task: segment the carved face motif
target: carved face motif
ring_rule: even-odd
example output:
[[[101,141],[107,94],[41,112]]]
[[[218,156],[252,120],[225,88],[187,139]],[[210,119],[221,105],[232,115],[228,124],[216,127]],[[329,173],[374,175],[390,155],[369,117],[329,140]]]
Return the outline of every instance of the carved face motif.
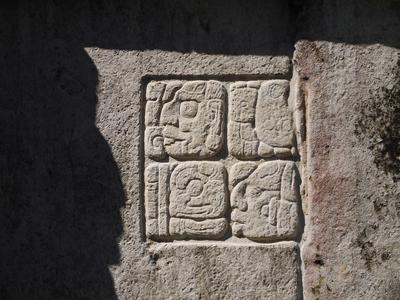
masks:
[[[184,84],[181,89],[177,91],[172,101],[166,103],[163,106],[160,119],[160,124],[164,126],[163,132],[165,149],[170,156],[178,158],[192,158],[190,157],[205,158],[215,155],[222,146],[222,128],[223,120],[224,100],[226,96],[225,90],[222,84],[216,81],[191,81]]]
[[[276,224],[276,204],[274,204],[280,197],[280,176],[282,172],[282,167],[275,165],[271,167],[266,165],[260,167],[245,180],[239,183],[234,189],[232,195],[232,202],[237,205],[239,210],[232,218],[233,221],[237,221],[241,223],[245,220],[246,225],[257,230],[266,228],[270,224]],[[239,213],[239,211],[247,212],[244,215]]]
[[[293,234],[296,226],[297,218],[297,206],[296,202],[297,191],[291,188],[293,186],[292,181],[294,174],[293,164],[281,161],[263,163],[257,167],[249,167],[242,165],[243,174],[249,174],[244,176],[244,180],[240,181],[233,189],[231,196],[231,203],[233,210],[231,218],[233,222],[233,231],[236,236],[244,236],[257,240],[272,240],[281,236]],[[238,172],[240,175],[240,168]]]

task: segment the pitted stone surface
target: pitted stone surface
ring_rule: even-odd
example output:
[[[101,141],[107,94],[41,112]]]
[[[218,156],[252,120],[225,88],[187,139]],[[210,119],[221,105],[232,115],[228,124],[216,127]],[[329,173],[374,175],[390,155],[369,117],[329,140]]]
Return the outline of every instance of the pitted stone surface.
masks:
[[[141,277],[139,272],[134,275],[135,280],[144,285],[145,289],[136,295],[138,299],[144,298],[155,299],[292,299],[299,299],[301,282],[299,264],[299,253],[298,246],[293,242],[286,242],[271,244],[232,244],[220,242],[178,242],[157,244],[150,247],[150,256],[158,258],[153,263],[153,272],[149,275]]]
[[[400,50],[380,45],[352,45],[322,41],[303,41],[297,43],[294,57],[296,62],[295,68],[299,70],[301,92],[307,104],[307,172],[306,176],[307,196],[304,203],[305,225],[302,253],[304,265],[304,299],[400,299],[400,183],[396,178],[399,171],[382,168],[382,162],[394,166],[400,162],[398,138],[400,94]]]
[[[298,183],[296,168],[294,163],[289,161],[273,161],[261,163],[258,167],[255,163],[247,162],[239,163],[233,166],[230,173],[230,180],[233,187],[231,197],[231,206],[233,210],[231,218],[233,222],[232,226],[233,234],[239,237],[245,237],[259,241],[270,241],[294,238],[298,230],[298,202],[299,198]]]

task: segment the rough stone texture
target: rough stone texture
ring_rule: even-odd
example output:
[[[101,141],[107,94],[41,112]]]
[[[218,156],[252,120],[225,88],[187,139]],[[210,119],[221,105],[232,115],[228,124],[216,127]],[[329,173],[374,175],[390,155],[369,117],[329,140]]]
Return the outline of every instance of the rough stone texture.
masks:
[[[43,1],[39,3],[22,0],[0,6],[0,227],[0,299],[9,299],[204,299],[399,299],[399,216],[399,89],[400,5],[398,1],[315,0],[229,1],[93,1]],[[221,241],[153,241],[146,237],[145,170],[153,162],[150,153],[163,164],[183,163],[164,153],[163,129],[157,127],[157,118],[146,118],[146,89],[151,81],[155,87],[149,91],[148,102],[170,101],[186,81],[231,83],[246,82],[246,89],[260,89],[253,81],[268,82],[272,80],[289,80],[288,108],[293,114],[294,145],[299,153],[285,159],[295,160],[302,182],[297,236],[290,242],[266,243],[232,235],[228,228]],[[268,146],[258,150],[243,169],[235,171],[231,168],[242,160],[230,155],[225,142],[217,152],[204,160],[216,162],[221,159],[227,173],[237,174],[225,183],[229,191],[244,181],[261,159],[276,160]],[[187,239],[192,225],[185,220],[173,226]],[[195,106],[185,104],[181,113],[191,116]],[[148,109],[149,114],[159,114],[158,103]],[[159,100],[159,90],[166,81],[168,86]],[[152,151],[145,147],[146,141],[153,141]],[[252,130],[258,126],[256,113]],[[225,112],[224,121],[228,122],[229,112]]]
[[[362,46],[305,41],[297,43],[294,59],[300,78],[300,85],[307,105],[307,157],[306,161],[307,195],[305,205],[305,242],[302,250],[304,269],[305,299],[397,299],[400,294],[400,260],[400,188],[398,178],[399,169],[388,167],[399,162],[397,132],[391,141],[390,136],[399,120],[394,119],[400,100],[398,91],[400,54],[398,50],[378,45]]]
[[[96,48],[86,49],[101,71],[103,63],[109,67],[109,59],[114,58],[129,71],[139,64],[139,71],[130,81],[136,84],[128,88],[139,96],[139,108],[143,123],[134,128],[145,143],[138,145],[139,175],[144,178],[139,187],[145,190],[142,194],[135,191],[131,194],[135,207],[130,210],[124,210],[123,221],[126,227],[136,224],[135,231],[125,230],[121,244],[121,265],[112,272],[118,288],[126,288],[130,291],[122,293],[124,297],[139,297],[161,299],[166,297],[182,299],[189,297],[187,290],[175,285],[166,291],[164,287],[169,285],[167,278],[173,277],[173,270],[182,270],[184,266],[198,270],[205,268],[209,278],[213,276],[212,270],[207,269],[202,259],[193,259],[191,252],[211,250],[205,257],[213,256],[214,247],[224,249],[217,259],[222,266],[230,266],[236,273],[238,269],[230,260],[230,249],[235,249],[233,257],[248,255],[254,247],[255,255],[264,251],[268,257],[269,246],[251,241],[263,242],[286,240],[299,240],[301,231],[298,227],[298,174],[293,173],[296,164],[278,163],[283,174],[264,179],[266,183],[271,182],[271,189],[278,189],[276,202],[277,230],[272,226],[268,235],[255,227],[263,226],[262,221],[254,224],[253,231],[261,231],[261,236],[233,234],[233,206],[228,176],[230,169],[239,161],[226,149],[230,133],[227,129],[230,118],[227,109],[232,101],[232,95],[226,92],[242,78],[252,77],[254,81],[242,81],[254,86],[267,86],[276,82],[285,84],[291,76],[291,65],[288,56],[261,56],[266,60],[260,64],[260,56],[250,56],[245,60],[240,56],[232,56],[224,62],[224,57],[196,53],[186,54],[159,52],[123,52],[117,60],[116,53]],[[253,293],[257,297],[264,297],[293,299],[301,296],[300,256],[295,256],[296,243],[281,245],[292,245],[291,251],[279,250],[280,254],[273,261],[274,266],[265,280],[266,288]],[[256,280],[261,276],[261,267],[254,273],[256,265],[269,266],[258,262],[253,267],[249,266],[245,271],[254,274],[248,278],[247,289],[232,287],[232,291],[218,290],[218,283],[209,287],[216,293],[203,297],[233,299],[252,295],[250,291],[262,283]],[[170,266],[160,265],[151,249],[176,245],[176,240],[184,240],[177,251],[168,251],[165,255],[170,261]],[[294,110],[288,110],[288,104],[294,102],[285,86],[279,95],[286,114],[293,118]],[[207,293],[200,290],[204,284],[201,275],[193,279],[181,279],[187,282],[193,281],[192,291],[194,295]],[[159,276],[152,287],[140,280],[134,288],[128,283],[139,275],[144,277]],[[207,138],[211,136],[214,122],[219,138],[214,148],[207,147]],[[146,133],[146,129],[155,127],[161,134],[160,139],[153,143]],[[291,267],[282,280],[279,268],[285,269],[289,261]],[[275,114],[276,108],[263,109],[266,117]],[[151,264],[157,264],[156,275],[149,267],[149,256]],[[132,242],[141,247],[139,252],[134,254]],[[267,163],[267,173],[274,170],[273,163]],[[257,164],[261,163],[258,157],[252,160]],[[162,103],[161,107],[156,107],[155,102]],[[197,240],[193,247],[190,240]],[[265,192],[266,202],[270,200]],[[270,281],[274,288],[268,288]],[[175,144],[177,148],[167,148]],[[159,156],[152,153],[164,153]],[[266,67],[259,69],[259,64]],[[185,257],[191,258],[188,262]]]
[[[145,284],[143,290],[138,290],[132,298],[170,299],[295,299],[299,292],[298,250],[295,242],[288,242],[269,245],[209,243],[200,244],[166,244],[150,247],[151,256],[150,271],[144,278],[140,278],[140,272],[134,277]]]

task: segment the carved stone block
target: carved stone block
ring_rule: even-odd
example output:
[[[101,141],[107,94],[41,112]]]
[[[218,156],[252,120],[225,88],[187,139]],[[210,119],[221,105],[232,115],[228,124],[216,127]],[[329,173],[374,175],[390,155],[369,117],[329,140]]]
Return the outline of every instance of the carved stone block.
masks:
[[[223,133],[226,90],[222,83],[214,80],[206,81],[167,81],[163,82],[153,81],[148,84],[146,89],[145,140],[145,152],[148,157],[157,160],[163,160],[167,155],[179,159],[186,159],[190,158],[201,159],[208,158],[216,155],[223,145],[224,139]]]
[[[297,170],[294,162],[288,161],[271,161],[269,162],[264,162],[258,165],[254,162],[241,162],[234,165],[230,170],[231,202],[232,212],[231,217],[233,234],[239,237],[246,237],[253,240],[260,241],[273,241],[294,238],[297,232],[298,222],[298,202],[299,196],[297,174]]]
[[[229,112],[230,120],[228,126],[228,145],[230,153],[238,158],[245,159],[253,159],[259,157],[266,158],[273,157],[284,158],[292,156],[295,150],[294,145],[294,136],[292,114],[289,108],[288,102],[289,90],[289,82],[286,80],[270,80],[261,82],[256,81],[240,82],[235,82],[230,86],[229,105]]]
[[[209,238],[214,239],[222,237],[227,230],[228,224],[225,217],[227,208],[227,193],[225,185],[225,170],[222,164],[217,162],[184,162],[179,164],[173,163],[158,163],[149,165],[146,170],[145,175],[146,232],[148,237],[155,239],[162,239]]]
[[[211,80],[166,80],[149,82],[146,88],[145,130],[144,135],[146,160],[145,185],[146,235],[152,240],[169,241],[176,239],[223,239],[231,226],[233,235],[263,242],[292,239],[296,236],[298,220],[298,186],[295,162],[277,160],[268,162],[259,162],[260,158],[290,158],[294,153],[294,139],[293,116],[289,102],[289,82],[285,80],[269,80],[226,82]],[[219,153],[224,143],[228,143],[228,151],[234,156]],[[224,165],[231,166],[229,178],[227,183]],[[225,106],[229,104],[228,120],[225,120]],[[220,161],[205,161],[217,155]],[[227,213],[231,215],[230,223],[226,218]],[[228,208],[229,194],[231,203],[229,213]],[[234,162],[242,159],[248,162]],[[227,96],[226,88],[231,92]],[[228,136],[224,136],[227,127]]]

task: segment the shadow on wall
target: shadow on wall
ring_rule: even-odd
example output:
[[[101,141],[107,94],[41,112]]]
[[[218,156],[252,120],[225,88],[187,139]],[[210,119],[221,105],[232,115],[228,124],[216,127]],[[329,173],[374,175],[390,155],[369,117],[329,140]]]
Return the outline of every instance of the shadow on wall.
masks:
[[[56,31],[62,28],[46,28],[41,25],[45,20],[23,24],[27,19],[15,21],[8,15],[8,21],[22,27],[21,31],[28,30],[25,36],[16,31],[11,34],[7,32],[6,48],[2,48],[2,69],[1,112],[1,160],[0,249],[0,299],[116,299],[114,285],[108,267],[119,262],[120,256],[117,241],[122,232],[120,209],[124,204],[125,198],[120,175],[109,146],[95,125],[98,74],[95,66],[82,47],[71,40],[58,39],[55,32],[50,39],[48,30]],[[5,24],[4,28],[11,29],[9,24]],[[33,10],[25,13],[39,13]]]
[[[368,1],[361,6],[357,1],[228,1],[197,1],[191,0],[155,1],[78,1],[74,4],[54,0],[39,4],[27,1],[7,7],[0,12],[0,122],[0,240],[0,299],[117,299],[108,267],[119,262],[119,252],[117,241],[122,232],[120,209],[126,202],[120,176],[109,146],[95,125],[97,72],[95,65],[84,51],[84,47],[137,50],[154,49],[185,52],[193,51],[212,54],[251,55],[291,55],[296,37],[354,43],[380,43],[398,47],[399,17],[399,1]]]

